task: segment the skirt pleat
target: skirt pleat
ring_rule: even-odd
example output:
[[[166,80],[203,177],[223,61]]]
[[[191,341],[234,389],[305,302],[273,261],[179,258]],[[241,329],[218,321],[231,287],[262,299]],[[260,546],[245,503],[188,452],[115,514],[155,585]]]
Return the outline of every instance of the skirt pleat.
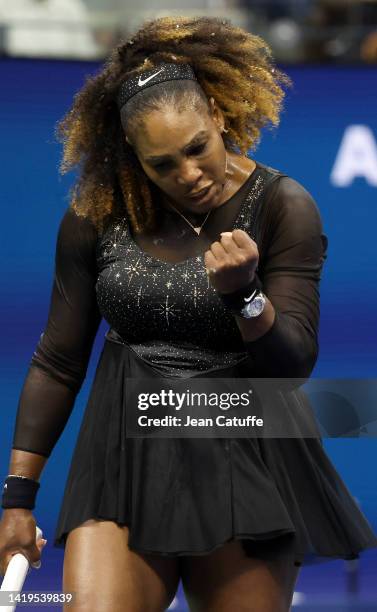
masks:
[[[55,534],[54,546],[64,547],[68,532],[89,519],[110,520],[129,528],[129,547],[137,552],[171,556],[207,554],[233,539],[240,540],[247,555],[273,559],[277,553],[290,555],[295,564],[311,563],[332,558],[355,559],[362,550],[377,546],[377,539],[370,525],[324,451],[321,438],[233,438],[128,438],[126,423],[126,379],[161,376],[151,365],[140,358],[129,346],[106,339],[98,364],[71,463]],[[224,377],[235,376],[235,368],[224,370]]]

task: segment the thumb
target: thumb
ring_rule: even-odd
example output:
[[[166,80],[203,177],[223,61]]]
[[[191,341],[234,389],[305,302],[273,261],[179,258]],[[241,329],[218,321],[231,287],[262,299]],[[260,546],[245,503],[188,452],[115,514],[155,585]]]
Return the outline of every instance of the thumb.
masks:
[[[30,566],[36,569],[38,569],[41,565],[41,550],[36,544],[30,549],[29,550],[29,556],[28,554]]]
[[[41,554],[43,549],[47,543],[47,540],[45,539],[40,539],[37,544],[37,549],[39,553],[39,559],[30,563],[31,567],[38,569],[41,567]]]
[[[39,569],[41,566],[41,560],[38,561],[33,563],[31,563],[31,567],[33,567],[35,569]]]

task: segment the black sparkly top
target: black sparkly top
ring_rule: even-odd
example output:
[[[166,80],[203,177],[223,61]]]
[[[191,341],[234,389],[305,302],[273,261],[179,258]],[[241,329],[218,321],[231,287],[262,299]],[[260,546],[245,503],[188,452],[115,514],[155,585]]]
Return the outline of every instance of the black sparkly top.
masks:
[[[176,231],[182,257],[177,262],[177,251],[169,254],[169,240],[164,240],[163,225],[147,253],[133,237],[127,216],[114,218],[100,238],[90,220],[78,217],[69,207],[60,224],[57,240],[54,281],[47,324],[34,352],[20,397],[13,444],[15,448],[48,456],[62,432],[84,379],[95,336],[102,317],[109,323],[108,339],[128,346],[164,376],[185,377],[212,371],[246,361],[250,370],[250,376],[283,377],[304,377],[309,375],[316,361],[319,314],[319,281],[327,246],[318,209],[310,194],[296,181],[258,162],[256,169],[237,192],[226,202],[212,212],[198,239],[185,241],[186,232],[194,232],[175,212],[167,214],[166,223]],[[243,229],[256,241],[260,255],[258,273],[264,291],[277,311],[274,324],[266,334],[254,342],[244,342],[234,317],[226,310],[205,273],[204,253],[223,231],[230,231],[237,228]]]
[[[103,316],[111,324],[110,338],[126,341],[138,355],[151,363],[162,375],[185,377],[204,371],[233,365],[248,356],[240,333],[233,315],[227,311],[210,282],[205,270],[204,253],[191,256],[177,263],[171,263],[145,253],[132,238],[128,221],[124,218],[115,220],[99,245],[97,256],[99,274],[96,288],[99,307]],[[245,230],[252,227],[257,203],[267,178],[260,174],[248,182],[246,194],[229,229],[239,228]],[[214,222],[211,214],[211,230],[214,231]],[[163,238],[158,243],[163,250]]]

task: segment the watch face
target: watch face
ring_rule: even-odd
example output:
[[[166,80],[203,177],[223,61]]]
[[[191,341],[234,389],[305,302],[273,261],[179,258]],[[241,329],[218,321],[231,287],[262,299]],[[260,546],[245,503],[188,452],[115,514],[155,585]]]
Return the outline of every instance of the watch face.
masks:
[[[252,302],[246,305],[242,310],[243,315],[247,318],[251,318],[259,316],[263,312],[266,301],[263,295],[261,294],[256,296]]]

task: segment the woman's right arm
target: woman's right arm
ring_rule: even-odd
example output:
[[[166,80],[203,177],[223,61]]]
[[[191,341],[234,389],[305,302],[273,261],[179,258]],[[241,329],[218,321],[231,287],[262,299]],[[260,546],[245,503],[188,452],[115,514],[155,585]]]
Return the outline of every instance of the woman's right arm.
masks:
[[[69,207],[63,217],[59,227],[55,256],[55,271],[47,323],[34,352],[20,395],[8,473],[38,480],[46,462],[63,431],[74,405],[75,399],[84,381],[93,344],[101,319],[96,300],[95,286],[97,277],[96,251],[97,231],[89,220],[77,216]],[[0,529],[0,557],[3,557],[4,546],[10,552],[3,539],[15,542],[13,533],[16,526],[28,525],[29,538],[21,538],[24,543],[29,540],[34,526],[34,539],[23,551],[34,551],[28,558],[36,558],[35,539],[35,522],[29,509],[4,509]],[[5,569],[0,561],[0,571]],[[12,553],[17,552],[13,545]]]

